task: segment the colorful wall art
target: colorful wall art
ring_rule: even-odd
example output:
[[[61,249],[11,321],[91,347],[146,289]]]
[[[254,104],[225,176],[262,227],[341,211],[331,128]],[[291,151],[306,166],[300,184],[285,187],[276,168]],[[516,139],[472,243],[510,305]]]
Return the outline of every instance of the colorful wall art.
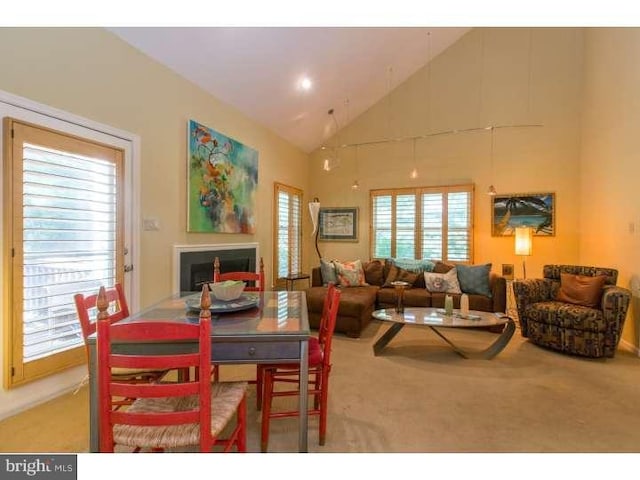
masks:
[[[251,148],[191,119],[188,125],[188,206],[187,232],[233,233],[242,233],[251,234],[255,233],[255,200],[258,178],[258,152]]]

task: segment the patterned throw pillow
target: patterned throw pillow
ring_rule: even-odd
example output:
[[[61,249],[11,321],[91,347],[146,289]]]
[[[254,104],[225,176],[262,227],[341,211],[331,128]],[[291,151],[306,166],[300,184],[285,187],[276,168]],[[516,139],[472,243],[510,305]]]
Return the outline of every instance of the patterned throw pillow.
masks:
[[[458,265],[456,268],[461,289],[464,293],[471,294],[477,294],[491,297],[492,293],[490,287],[490,274],[492,263],[487,263],[489,264],[469,266],[471,265]]]
[[[322,258],[320,260],[320,265],[322,281],[323,285],[326,286],[331,282],[335,284],[338,283],[335,266],[332,261],[328,261]]]
[[[443,274],[437,273],[425,272],[424,276],[426,288],[429,292],[452,293],[462,293],[458,280],[456,269],[456,266],[448,272]]]
[[[348,287],[364,286],[368,285],[365,280],[364,271],[360,260],[357,260],[349,262],[342,262],[334,261],[334,263],[338,281],[337,286]]]

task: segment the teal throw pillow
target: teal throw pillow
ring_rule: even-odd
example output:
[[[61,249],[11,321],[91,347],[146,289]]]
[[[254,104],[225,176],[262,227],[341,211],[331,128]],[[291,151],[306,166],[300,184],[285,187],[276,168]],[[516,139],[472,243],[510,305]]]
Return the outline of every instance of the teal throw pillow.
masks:
[[[462,292],[469,294],[477,294],[491,297],[492,293],[490,287],[489,279],[492,263],[472,266],[466,265],[457,265],[457,274]]]
[[[322,258],[321,257],[320,263],[322,282],[325,287],[329,283],[333,283],[337,285],[338,283],[335,266],[332,261],[328,261]]]

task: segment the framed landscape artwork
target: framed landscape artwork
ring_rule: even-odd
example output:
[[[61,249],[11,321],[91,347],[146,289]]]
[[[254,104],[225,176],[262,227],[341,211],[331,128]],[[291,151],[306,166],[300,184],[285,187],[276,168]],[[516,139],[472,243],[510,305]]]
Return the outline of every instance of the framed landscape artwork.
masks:
[[[513,236],[516,227],[525,226],[532,227],[534,236],[555,236],[555,193],[527,193],[520,194],[496,195],[492,197],[492,236]]]
[[[188,203],[187,232],[238,233],[255,234],[255,200],[258,178],[258,152],[251,148],[191,119],[188,124]]]
[[[319,240],[324,241],[358,241],[358,207],[348,207],[346,208],[320,208],[319,215]]]

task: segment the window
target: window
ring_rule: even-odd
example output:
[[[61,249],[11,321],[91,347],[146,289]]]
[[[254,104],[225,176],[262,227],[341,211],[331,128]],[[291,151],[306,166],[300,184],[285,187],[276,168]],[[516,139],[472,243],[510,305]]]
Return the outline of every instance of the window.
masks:
[[[460,186],[430,187],[401,189],[371,190],[371,242],[370,257],[375,258],[420,258],[468,263],[472,262],[472,222],[473,184]]]
[[[302,210],[302,190],[275,182],[274,186],[275,206],[274,218],[275,223],[274,230],[274,266],[274,279],[277,284],[286,276],[292,273],[298,273],[301,269],[301,242],[302,232],[301,228]]]
[[[7,118],[5,122],[5,175],[10,181],[5,193],[5,227],[9,240],[6,245],[11,274],[10,318],[9,322],[11,375],[8,384],[14,386],[84,362],[86,358],[83,339],[73,300],[74,293],[93,294],[102,285],[108,286],[123,281],[123,225],[122,178],[123,154],[121,150]]]

